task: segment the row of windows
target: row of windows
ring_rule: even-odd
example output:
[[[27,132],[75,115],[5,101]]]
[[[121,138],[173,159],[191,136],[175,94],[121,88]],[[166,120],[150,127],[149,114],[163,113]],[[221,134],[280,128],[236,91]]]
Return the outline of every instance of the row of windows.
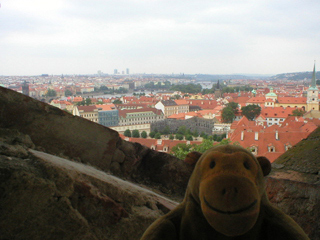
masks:
[[[276,148],[273,146],[268,146],[268,152],[276,152]],[[251,147],[251,149],[250,149],[253,154],[257,154],[258,148],[259,147]],[[285,145],[285,151],[289,150],[292,146],[290,145]]]
[[[282,118],[267,118],[267,121],[283,121],[286,119]]]
[[[82,115],[80,116],[85,118],[88,117],[96,117],[99,115],[97,114],[84,114]]]

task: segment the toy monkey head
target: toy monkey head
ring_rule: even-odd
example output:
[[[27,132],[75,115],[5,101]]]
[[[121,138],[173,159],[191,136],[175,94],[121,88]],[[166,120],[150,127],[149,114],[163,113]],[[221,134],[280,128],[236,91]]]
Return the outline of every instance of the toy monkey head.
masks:
[[[214,147],[201,154],[192,152],[185,158],[189,162],[196,162],[195,168],[190,178],[187,191],[201,207],[201,210],[208,223],[217,231],[227,236],[237,236],[242,235],[249,231],[255,224],[258,218],[260,211],[261,200],[265,197],[265,190],[263,176],[266,176],[271,170],[271,165],[268,159],[264,157],[255,157],[249,152],[242,147],[229,145],[221,145],[223,146]]]

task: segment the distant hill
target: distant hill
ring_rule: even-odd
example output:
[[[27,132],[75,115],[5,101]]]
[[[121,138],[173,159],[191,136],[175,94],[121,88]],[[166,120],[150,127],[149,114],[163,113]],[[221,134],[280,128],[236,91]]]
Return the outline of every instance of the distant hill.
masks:
[[[312,72],[297,72],[293,73],[286,73],[278,74],[274,76],[271,77],[271,79],[275,80],[282,79],[286,79],[295,81],[307,79],[311,79],[312,77]],[[320,76],[320,71],[316,72],[316,76]]]

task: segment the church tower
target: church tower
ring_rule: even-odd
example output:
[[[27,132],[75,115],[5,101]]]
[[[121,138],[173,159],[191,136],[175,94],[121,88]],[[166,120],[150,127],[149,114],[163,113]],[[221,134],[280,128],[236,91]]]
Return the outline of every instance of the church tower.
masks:
[[[214,92],[216,100],[217,99],[222,97],[221,87],[220,84],[219,79],[216,85],[215,91]]]
[[[314,65],[313,73],[312,77],[311,86],[308,88],[307,93],[307,112],[313,110],[318,110],[319,112],[319,100],[318,98],[319,90],[316,85],[316,76],[315,63]]]

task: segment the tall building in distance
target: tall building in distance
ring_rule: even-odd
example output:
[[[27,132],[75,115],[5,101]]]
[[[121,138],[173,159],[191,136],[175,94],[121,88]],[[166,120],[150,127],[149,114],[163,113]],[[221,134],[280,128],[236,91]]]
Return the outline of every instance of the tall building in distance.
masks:
[[[114,69],[114,74],[118,74],[118,70],[116,69]]]
[[[28,96],[29,96],[29,85],[25,80],[22,86],[22,93]]]
[[[126,68],[126,74],[129,75],[129,68]]]

